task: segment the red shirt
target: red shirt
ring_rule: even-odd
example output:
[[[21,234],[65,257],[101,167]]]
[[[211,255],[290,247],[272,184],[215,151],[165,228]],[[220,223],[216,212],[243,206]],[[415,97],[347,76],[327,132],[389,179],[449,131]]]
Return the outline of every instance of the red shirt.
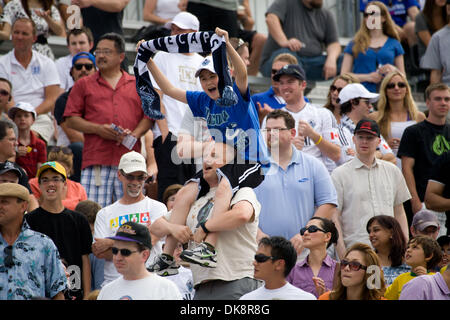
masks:
[[[24,156],[16,156],[16,163],[20,165],[26,172],[29,179],[35,177],[37,172],[37,163],[45,163],[47,160],[47,155],[46,146],[45,142],[41,139],[35,136],[31,130],[30,133],[30,143],[27,147],[27,154]],[[19,139],[19,146],[24,146],[20,141]]]
[[[69,95],[65,111],[63,117],[78,116],[90,122],[101,124],[109,124],[113,123],[126,129],[134,130],[142,119],[146,117],[143,112],[140,98],[137,93],[135,83],[135,78],[124,71],[114,90],[101,76],[98,70],[95,74],[82,78],[75,83]],[[118,166],[121,156],[130,151],[122,145],[117,146],[116,141],[106,140],[95,134],[84,134],[85,140],[82,155],[82,169],[93,165]],[[139,138],[132,150],[137,152],[141,152],[141,144]]]

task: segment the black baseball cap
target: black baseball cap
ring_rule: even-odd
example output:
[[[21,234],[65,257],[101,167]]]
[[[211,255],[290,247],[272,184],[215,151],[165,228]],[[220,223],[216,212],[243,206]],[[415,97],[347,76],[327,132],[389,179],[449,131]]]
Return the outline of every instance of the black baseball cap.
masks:
[[[290,65],[286,65],[282,68],[273,76],[273,80],[275,81],[279,81],[281,76],[284,75],[290,75],[300,80],[306,80],[306,76],[305,72],[301,66],[297,64],[288,64]]]
[[[367,119],[361,119],[357,124],[355,129],[354,134],[356,134],[360,132],[366,132],[376,136],[380,137],[380,130],[378,125],[375,120]]]
[[[108,239],[118,240],[122,241],[137,242],[150,249],[152,248],[151,239],[150,233],[146,226],[138,223],[132,222],[127,222],[120,226],[116,233],[115,237],[108,237]]]
[[[19,179],[22,177],[22,173],[21,172],[13,163],[9,161],[4,161],[6,162],[0,162],[0,175],[1,175],[7,172],[12,171],[17,174],[17,175]]]

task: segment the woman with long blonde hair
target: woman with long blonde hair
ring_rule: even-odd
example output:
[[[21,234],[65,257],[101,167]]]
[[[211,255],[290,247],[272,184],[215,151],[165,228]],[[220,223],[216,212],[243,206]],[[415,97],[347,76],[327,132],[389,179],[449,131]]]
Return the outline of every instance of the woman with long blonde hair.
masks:
[[[368,245],[361,243],[356,243],[347,250],[344,259],[341,260],[339,269],[336,277],[335,286],[332,290],[325,293],[319,297],[319,300],[387,300],[383,297],[385,290],[385,284],[384,277],[379,259],[374,250]]]
[[[388,74],[381,83],[377,108],[379,110],[372,113],[368,116],[376,121],[380,127],[381,135],[383,135],[396,156],[397,154],[401,138],[404,131],[407,127],[422,121],[426,118],[425,114],[418,109],[414,101],[411,93],[411,89],[404,74],[398,71],[395,71]],[[401,160],[397,158],[397,166],[401,169]]]
[[[404,51],[400,42],[399,36],[395,28],[395,25],[386,6],[382,2],[376,1],[372,1],[366,8],[364,14],[364,18],[359,29],[354,38],[347,46],[344,51],[344,56],[341,71],[341,73],[352,73],[370,92],[377,92],[377,86],[386,74],[395,70],[399,70],[405,74],[404,61]]]

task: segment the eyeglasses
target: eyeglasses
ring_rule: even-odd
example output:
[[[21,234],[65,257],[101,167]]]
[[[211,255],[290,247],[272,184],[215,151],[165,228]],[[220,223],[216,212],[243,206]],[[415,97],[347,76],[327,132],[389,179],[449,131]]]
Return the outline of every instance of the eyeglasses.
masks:
[[[40,181],[41,184],[46,184],[52,182],[56,183],[61,182],[65,181],[64,180],[63,178],[55,177],[50,179],[45,177],[43,178],[41,178]]]
[[[108,56],[112,55],[114,51],[110,49],[97,49],[99,50],[95,50],[94,53],[95,56],[102,55]]]
[[[75,64],[73,66],[76,70],[80,71],[83,67],[88,71],[92,70],[92,69],[94,66],[94,64],[85,63],[87,64],[85,64],[79,63]]]
[[[336,87],[335,85],[331,85],[330,88],[330,92],[333,92],[337,90],[339,94],[343,88]]]
[[[121,174],[129,181],[137,180],[138,181],[142,181],[146,180],[147,176],[148,175],[133,176],[135,175],[129,174],[124,174],[126,173],[122,170],[121,169]]]
[[[318,231],[320,231],[326,233],[327,233],[326,231],[314,225],[310,225],[312,226],[306,227],[308,228],[304,227],[300,229],[300,235],[301,233],[302,237],[307,230],[309,233],[314,233]]]
[[[269,133],[273,131],[280,131],[291,130],[288,128],[265,128],[260,130],[264,133]]]
[[[11,93],[6,90],[0,90],[0,95],[5,96],[9,96],[10,94]]]
[[[10,267],[14,266],[14,262],[12,252],[13,248],[11,245],[4,248],[5,259],[4,257],[4,264],[6,267],[7,268],[12,268]]]
[[[73,153],[71,149],[69,147],[65,147],[56,146],[49,148],[49,153],[52,152],[56,153],[63,152],[64,154],[69,155]]]
[[[269,259],[273,260],[277,260],[278,258],[271,256],[267,256],[263,254],[255,254],[254,259],[255,261],[259,263],[263,263],[269,260]]]
[[[128,249],[119,249],[115,247],[112,247],[111,250],[113,255],[117,255],[120,251],[120,254],[124,257],[128,257],[132,254],[138,252],[136,249],[136,251],[132,251]]]
[[[396,87],[394,86],[398,86],[398,88],[406,88],[406,83],[402,82],[397,82],[399,83],[390,83],[386,85],[386,89],[392,89]]]
[[[350,270],[354,271],[358,271],[361,269],[366,270],[367,268],[367,267],[356,261],[350,261],[343,259],[345,260],[341,260],[340,265],[341,270],[345,269],[345,267],[349,266]]]

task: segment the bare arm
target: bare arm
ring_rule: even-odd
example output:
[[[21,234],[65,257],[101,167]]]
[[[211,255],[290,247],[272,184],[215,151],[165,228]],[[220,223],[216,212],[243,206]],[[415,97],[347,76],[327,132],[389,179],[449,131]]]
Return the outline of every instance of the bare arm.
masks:
[[[248,0],[244,0],[242,3],[242,4],[244,7],[244,14],[240,15],[238,10],[238,18],[239,20],[242,24],[244,29],[247,30],[252,30],[255,22],[252,16],[251,10],[250,9],[249,2]]]
[[[143,17],[144,21],[148,21],[154,24],[160,25],[165,24],[165,23],[170,21],[170,19],[164,19],[154,14],[155,8],[156,10],[157,2],[159,0],[146,0],[144,5],[143,12]]]
[[[430,79],[430,84],[438,83],[441,82],[442,76],[442,70],[437,69],[433,69],[431,70]]]
[[[412,210],[414,214],[422,208],[422,204],[417,192],[415,179],[414,175],[413,170],[415,163],[415,159],[410,157],[402,156],[401,161],[402,159],[402,172],[404,176],[407,185],[410,193],[412,197],[410,200],[412,205]]]
[[[336,209],[337,210],[335,205],[333,204],[322,204],[324,205],[320,205],[316,210],[314,214],[314,216],[319,217],[328,218],[326,219],[331,219],[335,213]]]
[[[171,223],[164,217],[159,218],[150,225],[149,229],[151,233],[160,238],[165,237],[163,236],[171,235],[181,243],[187,243],[192,237],[192,233],[189,227],[185,225]]]
[[[339,42],[333,42],[328,45],[326,49],[327,53],[327,58],[324,65],[323,72],[325,80],[326,80],[335,76],[336,76],[337,72],[337,60],[341,52],[341,46]]]
[[[84,137],[82,133],[67,126],[66,122],[64,122],[60,124],[60,125],[63,131],[64,131],[71,143],[76,142],[82,142],[84,141]]]
[[[53,111],[55,104],[56,101],[60,93],[60,89],[59,85],[51,85],[44,88],[44,90],[45,98],[40,105],[35,108],[35,110],[38,115],[47,113]]]
[[[85,254],[87,255],[82,255],[82,283],[84,299],[86,299],[91,290],[91,269],[90,264],[89,255]]]
[[[418,7],[417,6],[413,6],[411,7],[407,10],[408,16],[412,19],[410,20],[415,21],[415,19],[418,13],[420,13],[420,11]]]
[[[248,222],[252,220],[254,216],[254,210],[252,205],[247,201],[240,201],[231,208],[232,209],[222,214],[216,214],[208,220],[205,224],[206,228],[211,232],[215,232],[226,231],[235,229]]]
[[[65,300],[65,298],[63,293],[62,291],[58,293],[53,297],[52,296],[52,300]]]
[[[425,197],[425,204],[428,209],[440,212],[442,212],[450,210],[450,199],[443,197],[443,194],[445,186],[444,184],[431,180],[429,180],[427,186]]]
[[[108,12],[119,12],[123,10],[129,2],[131,0],[72,0],[71,4],[77,5],[81,8],[86,8],[92,6],[98,9]]]
[[[419,31],[417,34],[418,37],[425,45],[427,47],[431,39],[431,35],[429,31],[427,30],[422,30],[424,31]]]
[[[402,231],[406,241],[408,241],[409,237],[409,232],[407,219],[406,214],[404,210],[403,203],[397,204],[399,205],[394,206],[394,218],[397,220],[400,225]]]
[[[345,244],[343,238],[342,225],[341,227],[340,219],[342,212],[338,209],[336,209],[335,212],[332,217],[333,222],[334,222],[339,235],[338,240],[336,247],[336,249],[339,259],[343,259],[345,254],[346,249]]]
[[[5,22],[4,21],[2,30],[0,30],[0,40],[10,40],[11,30],[11,25],[8,23]]]

